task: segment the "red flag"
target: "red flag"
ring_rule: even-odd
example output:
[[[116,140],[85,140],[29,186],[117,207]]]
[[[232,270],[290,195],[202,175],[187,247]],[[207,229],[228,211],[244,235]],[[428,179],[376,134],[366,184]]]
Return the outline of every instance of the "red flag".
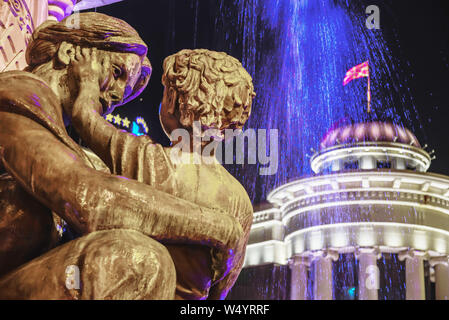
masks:
[[[369,77],[369,61],[367,61],[363,63],[354,67],[347,71],[346,75],[344,79],[343,83],[344,87],[346,85],[353,80],[356,79],[364,77]]]
[[[346,75],[343,82],[344,87],[346,85],[353,80],[358,79],[363,77],[367,77],[368,79],[367,96],[367,105],[368,103],[367,110],[369,114],[371,110],[371,99],[370,80],[369,65],[369,61],[367,61],[354,67],[347,71]]]

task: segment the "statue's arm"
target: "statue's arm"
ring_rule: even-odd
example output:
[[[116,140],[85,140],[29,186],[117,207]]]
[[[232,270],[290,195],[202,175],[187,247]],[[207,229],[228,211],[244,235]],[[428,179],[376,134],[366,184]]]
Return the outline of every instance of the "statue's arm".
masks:
[[[220,212],[205,208],[162,192],[142,183],[97,171],[88,167],[67,147],[50,132],[35,121],[19,114],[0,112],[0,158],[6,170],[29,192],[42,203],[58,214],[80,233],[86,233],[94,231],[115,228],[123,228],[137,230],[160,241],[166,241],[200,243],[223,249],[235,246],[242,234],[241,226],[235,219]],[[226,228],[218,228],[225,224]]]
[[[149,181],[142,181],[140,171],[147,170],[153,165],[154,159],[147,155],[148,148],[158,146],[149,136],[136,136],[125,131],[116,128],[108,122],[97,112],[99,105],[97,94],[94,90],[82,90],[75,102],[72,114],[72,124],[83,141],[92,151],[102,159],[112,172],[131,179],[135,179],[145,183],[149,183]]]
[[[246,251],[246,246],[248,242],[250,232],[253,218],[253,211],[251,202],[248,200],[242,203],[239,211],[240,213],[240,222],[243,227],[244,232],[237,246],[235,253],[234,261],[232,264],[232,268],[227,275],[215,283],[214,283],[209,292],[208,300],[221,300],[225,299],[231,289],[234,285],[242,269],[244,263]],[[214,261],[214,255],[213,258]]]

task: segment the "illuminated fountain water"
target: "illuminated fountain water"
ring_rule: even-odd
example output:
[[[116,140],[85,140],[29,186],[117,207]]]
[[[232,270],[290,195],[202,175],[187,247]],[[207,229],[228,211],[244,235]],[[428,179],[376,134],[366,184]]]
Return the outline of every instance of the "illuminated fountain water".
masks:
[[[243,35],[243,63],[253,76],[258,96],[248,128],[279,129],[279,170],[275,176],[262,176],[258,174],[258,166],[231,167],[230,171],[240,178],[255,204],[265,199],[270,191],[289,182],[312,174],[310,159],[328,130],[354,123],[388,120],[397,124],[396,128],[407,127],[416,132],[413,121],[420,120],[407,86],[407,75],[402,74],[399,62],[392,55],[383,38],[381,30],[368,29],[366,25],[366,6],[363,2],[330,0],[295,0],[273,1],[241,0],[236,2],[240,13],[239,20]],[[378,264],[381,268],[377,280],[382,288],[376,295],[379,299],[405,299],[405,259],[400,259],[397,253],[381,252]],[[357,250],[334,257],[332,277],[334,285],[334,298],[354,299],[359,289],[357,275],[361,262]],[[268,255],[273,260],[282,261],[281,244],[274,241],[262,246],[257,234],[253,233],[254,245],[246,263],[255,267]],[[367,60],[370,64],[372,113],[367,113],[367,81],[361,78],[344,87],[342,83],[347,70]],[[288,212],[289,207],[283,207],[279,211],[262,210],[257,216],[260,227],[272,231],[281,226],[287,229],[293,226],[284,225],[288,219],[274,217]],[[419,215],[413,205],[399,217],[394,217],[394,207],[387,204],[381,208],[386,221],[392,222],[398,219],[402,223],[414,223]],[[351,220],[357,224],[355,211],[337,207],[327,219],[333,224]],[[389,246],[400,248],[393,242],[407,237],[408,230],[393,224],[394,235],[390,237],[378,230],[378,235],[385,236]],[[279,196],[280,206],[296,199],[295,192],[306,192],[301,198],[316,192],[309,186],[289,194],[293,198],[289,200],[280,187],[273,192]],[[324,247],[321,230],[308,237],[310,255],[314,254],[314,240],[319,250]],[[273,298],[271,290],[283,291],[272,283],[258,288],[260,297]],[[334,246],[338,241],[349,242],[356,233],[349,231],[341,236],[334,234]],[[295,246],[302,246],[301,234],[295,244],[286,236],[285,244],[288,252],[295,251]],[[274,276],[281,269],[274,267],[270,276],[274,282],[286,282],[286,274]],[[311,225],[322,225],[323,215],[311,215],[307,222]],[[320,267],[309,267],[309,278],[320,272]],[[313,281],[308,283],[308,297],[314,292]],[[247,276],[251,278],[257,277],[255,268],[248,271]],[[381,191],[378,195],[388,199],[388,191]],[[280,292],[277,298],[289,296],[287,292]],[[362,232],[356,236],[361,237],[368,235]],[[366,212],[371,212],[374,207],[369,206]],[[292,257],[287,253],[285,258]]]
[[[361,121],[374,118],[388,119],[414,130],[411,121],[417,113],[407,89],[406,79],[399,71],[400,67],[391,55],[380,30],[366,28],[366,7],[362,2],[326,0],[285,0],[279,1],[237,0],[239,23],[243,36],[243,64],[253,76],[257,94],[252,116],[247,124],[247,128],[279,129],[279,170],[275,176],[258,176],[258,166],[233,167],[229,168],[243,183],[255,203],[265,200],[267,193],[275,187],[302,176],[310,174],[309,158],[318,146],[321,138],[334,124],[344,121]],[[370,62],[372,101],[373,114],[367,115],[367,81],[362,79],[355,81],[344,87],[342,83],[346,70],[367,60]],[[222,0],[223,10],[227,9]]]

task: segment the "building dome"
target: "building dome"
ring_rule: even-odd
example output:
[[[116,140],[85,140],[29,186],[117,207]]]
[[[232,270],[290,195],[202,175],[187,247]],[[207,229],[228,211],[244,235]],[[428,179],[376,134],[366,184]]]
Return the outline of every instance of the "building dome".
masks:
[[[365,122],[354,124],[344,126],[332,129],[326,134],[321,142],[320,147],[322,149],[329,148],[337,145],[362,142],[391,142],[405,144],[419,148],[421,147],[415,135],[407,129],[399,125],[387,122],[381,122],[375,121],[373,122]]]
[[[424,172],[429,168],[431,160],[430,155],[422,148],[415,135],[407,129],[399,125],[387,122],[372,121],[345,125],[330,130],[324,137],[321,142],[319,150],[311,159],[311,164],[312,170],[316,173],[321,173],[354,170],[391,169],[400,170],[410,170]]]

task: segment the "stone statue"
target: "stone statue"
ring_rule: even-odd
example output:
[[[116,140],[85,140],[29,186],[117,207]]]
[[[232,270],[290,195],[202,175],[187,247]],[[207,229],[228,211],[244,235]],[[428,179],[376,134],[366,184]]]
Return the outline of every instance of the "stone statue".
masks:
[[[151,65],[146,57],[147,48],[134,29],[123,21],[96,13],[82,13],[80,17],[80,28],[67,30],[64,23],[46,23],[35,31],[27,52],[28,68],[24,71],[0,73],[0,170],[8,172],[0,177],[0,299],[124,299],[223,298],[240,270],[252,214],[251,205],[243,188],[234,190],[237,182],[218,169],[196,166],[195,170],[173,170],[166,155],[166,150],[145,137],[138,138],[125,135],[109,125],[100,117],[135,97],[145,88],[151,73]],[[57,240],[52,212],[63,218],[81,237],[56,247]],[[70,121],[107,166],[98,167],[99,161],[84,151],[68,136],[65,127]],[[222,188],[212,182],[206,191],[209,176],[215,169],[224,178]],[[167,114],[171,119],[169,131],[181,108],[176,108],[178,99],[174,109],[167,103]],[[69,270],[79,270],[78,281]],[[199,180],[189,180],[198,173]],[[218,204],[210,202],[215,197]],[[223,114],[232,113],[229,108]]]
[[[146,136],[138,137],[115,128],[104,120],[98,112],[91,112],[99,108],[98,99],[94,96],[79,104],[80,108],[73,111],[73,123],[85,143],[112,169],[112,173],[134,179],[201,206],[218,210],[228,216],[235,217],[243,228],[244,233],[237,245],[231,248],[234,256],[226,263],[222,263],[225,259],[215,250],[203,245],[189,245],[167,243],[166,245],[174,261],[177,273],[177,283],[176,298],[185,299],[224,298],[236,279],[242,267],[247,242],[252,221],[252,206],[245,190],[215,159],[212,151],[207,163],[195,164],[191,155],[186,163],[172,163],[171,156],[175,144],[169,148],[164,148]],[[160,114],[162,125],[168,136],[176,129],[183,128],[194,138],[193,121],[200,121],[202,128],[217,130],[215,136],[222,137],[225,129],[241,129],[249,117],[254,92],[251,78],[239,61],[223,53],[201,50],[184,50],[165,59],[163,81],[165,88]],[[201,150],[191,151],[201,153],[212,142],[202,143]],[[211,276],[210,259],[214,261]],[[91,108],[87,107],[90,100]]]

